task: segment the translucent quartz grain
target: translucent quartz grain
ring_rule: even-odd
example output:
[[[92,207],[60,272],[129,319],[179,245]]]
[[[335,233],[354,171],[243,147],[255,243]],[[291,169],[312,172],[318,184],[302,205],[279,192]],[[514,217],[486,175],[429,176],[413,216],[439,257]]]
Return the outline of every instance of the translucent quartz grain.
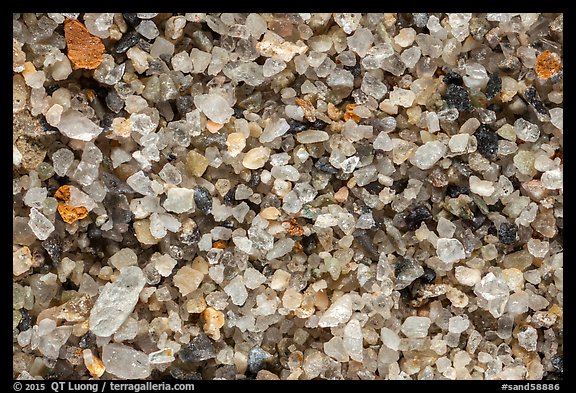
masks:
[[[380,334],[382,342],[385,346],[393,350],[398,350],[400,345],[401,340],[397,333],[388,328],[384,327],[381,330]]]
[[[89,141],[94,139],[104,130],[77,110],[70,109],[62,113],[60,120],[57,127],[63,134],[70,138],[85,141]]]
[[[351,359],[361,362],[363,359],[363,335],[361,327],[359,321],[355,319],[349,321],[344,329],[343,342],[344,349],[346,350]]]
[[[28,271],[32,267],[33,263],[32,256],[29,248],[25,246],[20,248],[13,253],[13,275],[18,276]]]
[[[428,336],[428,330],[431,324],[431,320],[429,318],[425,317],[409,316],[411,317],[406,318],[402,324],[401,329],[402,333],[407,337],[414,338],[420,338]]]
[[[159,34],[159,31],[156,25],[153,21],[147,20],[145,20],[138,24],[137,28],[136,29],[141,35],[148,39],[152,39],[156,38]]]
[[[34,207],[38,209],[42,207],[43,203],[47,196],[48,192],[46,188],[42,187],[34,187],[29,189],[24,197],[24,202],[27,206]]]
[[[193,210],[195,206],[194,199],[194,190],[192,189],[174,187],[169,189],[167,193],[167,197],[163,205],[166,210],[172,212],[178,213],[182,213],[187,212]]]
[[[321,317],[318,323],[319,327],[331,327],[336,326],[349,320],[349,319],[352,314],[352,300],[349,295],[345,294],[330,305],[330,306],[324,313]]]
[[[281,118],[274,121],[270,121],[264,129],[262,133],[259,138],[260,142],[264,143],[273,141],[274,139],[283,135],[288,131],[290,127],[285,119]]]
[[[270,153],[270,149],[266,147],[257,147],[248,151],[244,156],[242,162],[243,166],[248,169],[256,169],[261,168],[265,164],[269,157]]]
[[[115,282],[106,284],[102,290],[91,311],[90,316],[90,329],[96,336],[107,337],[114,333],[128,317],[132,312],[138,301],[139,294],[146,282],[143,272],[138,266],[130,266],[123,269]]]
[[[51,221],[46,218],[43,214],[39,212],[36,208],[32,207],[30,210],[28,225],[36,237],[40,240],[46,240],[50,234],[54,231],[55,228]]]
[[[458,282],[463,285],[469,286],[473,286],[477,284],[481,279],[481,271],[477,269],[470,268],[465,266],[457,266],[455,269],[455,276]]]
[[[217,123],[222,124],[227,123],[230,118],[234,113],[234,112],[226,100],[221,96],[217,94],[205,94],[194,97],[194,102],[197,108],[201,110],[209,119]]]
[[[453,333],[461,333],[465,331],[468,327],[470,323],[468,319],[461,316],[455,316],[450,318],[448,330]]]
[[[301,132],[296,135],[296,140],[303,144],[307,144],[321,142],[329,140],[329,134],[323,131],[313,130],[309,130]]]
[[[374,40],[373,35],[371,31],[365,28],[358,28],[354,33],[354,34],[348,37],[347,40],[349,48],[360,56],[360,58],[364,57],[367,53]]]
[[[115,267],[115,268],[120,269],[127,266],[132,266],[137,264],[137,255],[133,250],[128,248],[124,248],[113,255],[109,258],[108,263]]]
[[[489,311],[494,317],[498,317],[502,315],[509,297],[510,289],[504,280],[495,276],[491,271],[481,279],[474,287],[474,292],[479,296],[479,300],[481,307]]]
[[[336,336],[333,337],[323,345],[324,352],[329,356],[340,362],[345,362],[349,361],[349,356],[344,346],[344,340],[340,337]]]
[[[562,131],[563,131],[563,108],[553,108],[549,111],[551,119],[550,122],[556,127]]]
[[[486,196],[486,197],[490,196],[494,193],[495,189],[491,181],[483,180],[475,176],[471,176],[469,182],[470,180],[470,190],[475,193],[482,196]]]
[[[524,141],[529,142],[535,142],[538,138],[540,134],[540,130],[537,125],[529,122],[522,118],[520,118],[515,121],[514,126],[515,131],[518,138]]]
[[[419,147],[418,148],[410,159],[411,163],[421,169],[425,170],[430,168],[443,157],[447,150],[447,146],[438,141],[430,141]]]
[[[438,257],[443,261],[447,263],[453,263],[465,258],[465,252],[464,247],[460,241],[456,239],[439,238],[436,245],[437,253]]]
[[[102,360],[106,368],[106,371],[122,379],[140,379],[148,377],[150,374],[150,364],[148,355],[142,352],[125,345],[114,343],[103,346],[102,353]]]
[[[225,288],[224,286],[224,291],[230,296],[233,303],[240,306],[244,304],[248,296],[248,293],[244,285],[243,280],[241,276],[236,276]]]

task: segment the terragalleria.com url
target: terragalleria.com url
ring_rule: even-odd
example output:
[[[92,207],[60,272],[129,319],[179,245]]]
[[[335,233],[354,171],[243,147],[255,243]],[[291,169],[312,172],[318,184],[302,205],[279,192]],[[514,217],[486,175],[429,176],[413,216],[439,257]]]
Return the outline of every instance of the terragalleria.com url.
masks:
[[[165,391],[194,391],[194,384],[189,383],[171,384],[166,383],[162,382],[153,382],[149,381],[144,383],[122,383],[110,382],[109,387],[111,391],[129,391],[137,393],[141,391],[156,391],[160,390]]]

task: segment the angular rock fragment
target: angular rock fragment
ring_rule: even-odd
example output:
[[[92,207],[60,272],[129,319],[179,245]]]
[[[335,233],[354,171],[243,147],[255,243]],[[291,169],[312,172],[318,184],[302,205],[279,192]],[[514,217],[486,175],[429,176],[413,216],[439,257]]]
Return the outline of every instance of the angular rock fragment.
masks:
[[[185,363],[192,362],[198,362],[203,361],[214,358],[216,354],[213,342],[211,341],[205,333],[202,332],[194,338],[188,345],[184,347],[178,352],[178,356],[181,361]]]
[[[102,61],[105,49],[101,39],[91,34],[82,23],[74,19],[67,18],[64,22],[64,30],[67,47],[67,54],[74,68],[94,69],[98,67]]]

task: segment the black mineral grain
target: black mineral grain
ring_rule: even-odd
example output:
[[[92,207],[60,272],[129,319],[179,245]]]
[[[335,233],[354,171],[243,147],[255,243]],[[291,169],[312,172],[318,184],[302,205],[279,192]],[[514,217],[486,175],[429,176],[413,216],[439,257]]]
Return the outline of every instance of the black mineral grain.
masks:
[[[431,219],[432,215],[430,211],[426,206],[419,205],[409,212],[409,213],[405,218],[405,222],[409,230],[414,230],[420,227],[420,224],[423,222]]]
[[[446,91],[445,100],[449,108],[455,108],[459,111],[469,111],[473,109],[471,102],[467,89],[461,86],[454,84],[449,84]]]
[[[502,223],[498,229],[498,237],[500,241],[504,244],[509,245],[514,243],[517,241],[517,237],[518,227],[514,224]]]
[[[448,85],[454,85],[461,86],[463,83],[463,79],[461,75],[455,72],[447,72],[443,77],[443,82]]]
[[[486,88],[486,97],[487,99],[491,99],[493,98],[501,92],[502,85],[502,81],[501,77],[496,73],[492,73],[494,74],[491,74],[488,82]]]
[[[216,354],[213,342],[210,339],[206,334],[201,333],[193,339],[188,345],[183,347],[178,353],[178,357],[183,363],[196,362],[202,361],[214,358]]]
[[[63,243],[61,238],[56,234],[51,234],[46,240],[42,242],[42,246],[46,251],[50,258],[52,262],[56,264],[60,263],[62,256],[62,251]]]
[[[209,191],[205,187],[199,186],[194,187],[194,200],[196,204],[196,208],[204,214],[209,214],[212,210],[212,197]]]
[[[129,49],[134,46],[140,41],[141,37],[139,33],[134,30],[129,30],[126,34],[125,33],[115,46],[114,51],[117,54],[125,53]]]
[[[483,124],[477,130],[474,135],[475,135],[477,142],[477,148],[480,153],[484,156],[490,159],[494,158],[494,157],[498,150],[498,135],[492,130],[487,126]]]

